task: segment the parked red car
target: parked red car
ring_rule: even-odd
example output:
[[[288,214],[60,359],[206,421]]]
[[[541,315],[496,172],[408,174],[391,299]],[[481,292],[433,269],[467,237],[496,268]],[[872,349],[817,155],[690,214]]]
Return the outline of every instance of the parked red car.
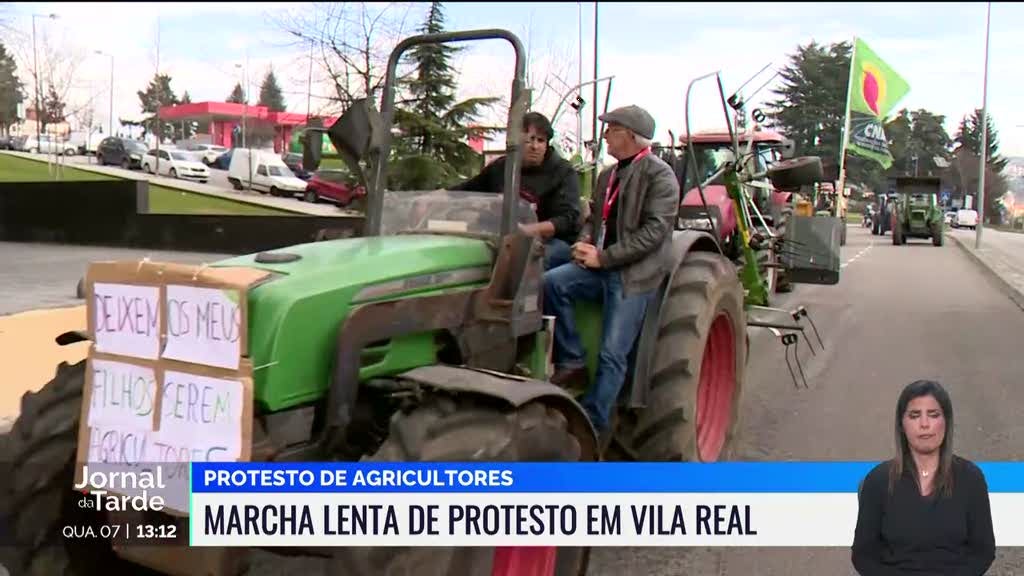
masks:
[[[366,193],[364,186],[350,184],[348,172],[343,170],[318,170],[308,182],[304,198],[307,202],[314,203],[321,199],[336,203],[339,207],[346,207],[365,197]]]

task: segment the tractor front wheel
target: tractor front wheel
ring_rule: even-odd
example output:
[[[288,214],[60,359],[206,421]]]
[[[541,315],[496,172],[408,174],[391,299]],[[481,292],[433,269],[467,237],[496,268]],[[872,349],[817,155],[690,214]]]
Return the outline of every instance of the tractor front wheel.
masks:
[[[8,524],[10,542],[8,547],[0,547],[0,563],[14,574],[30,576],[55,574],[84,575],[107,573],[150,573],[139,568],[124,570],[130,565],[117,558],[107,540],[87,538],[69,539],[62,536],[61,529],[66,526],[91,526],[96,534],[104,521],[103,514],[77,506],[82,494],[73,490],[76,454],[86,361],[73,365],[61,363],[54,378],[39,391],[26,393],[22,400],[21,412],[3,446],[3,461],[9,465],[17,465],[17,471],[11,471],[0,498],[0,517]]]
[[[540,402],[531,402],[517,409],[510,409],[486,398],[436,396],[407,413],[398,412],[392,419],[389,436],[377,452],[364,460],[383,462],[494,462],[579,461],[582,452],[579,440],[569,431],[567,420],[562,413]],[[376,576],[385,574],[478,575],[501,576],[576,576],[585,572],[589,556],[588,549],[540,547],[387,548],[339,548],[333,558],[340,573],[355,576]]]
[[[649,399],[646,408],[639,412],[632,440],[633,447],[642,461],[691,461],[712,462],[729,457],[738,423],[739,405],[745,373],[747,352],[746,324],[743,307],[744,291],[734,266],[720,254],[709,252],[690,252],[675,274],[661,313]]]

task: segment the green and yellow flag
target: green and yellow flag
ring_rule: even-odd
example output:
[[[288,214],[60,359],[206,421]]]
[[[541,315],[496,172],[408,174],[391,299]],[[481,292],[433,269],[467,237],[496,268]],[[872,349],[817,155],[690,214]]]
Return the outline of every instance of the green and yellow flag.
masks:
[[[858,155],[876,160],[885,168],[890,168],[892,161],[883,127],[886,116],[909,91],[909,84],[900,76],[860,39],[856,37],[852,58],[847,107],[849,133],[848,140],[848,149]]]

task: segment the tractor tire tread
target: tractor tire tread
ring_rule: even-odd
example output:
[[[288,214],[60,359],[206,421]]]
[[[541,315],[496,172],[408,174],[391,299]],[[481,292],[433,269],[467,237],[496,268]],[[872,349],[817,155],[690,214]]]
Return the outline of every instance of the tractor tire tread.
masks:
[[[109,544],[103,541],[68,540],[61,542],[60,525],[98,523],[102,517],[94,512],[77,510],[76,502],[70,504],[81,517],[68,522],[64,516],[68,511],[68,498],[74,498],[78,494],[72,487],[78,440],[77,436],[85,378],[86,360],[73,364],[62,362],[56,369],[55,377],[40,390],[26,393],[21,400],[21,412],[2,445],[2,461],[18,464],[18,474],[12,474],[0,497],[0,516],[8,527],[12,541],[8,547],[0,547],[0,562],[14,574],[36,575],[60,573],[72,575],[95,574],[112,571],[119,574],[121,565],[130,565],[116,558]]]
[[[441,461],[579,461],[583,455],[580,441],[570,432],[568,421],[561,412],[541,402],[530,402],[516,409],[494,400],[466,395],[456,399],[438,394],[429,397],[412,411],[395,413],[390,423],[390,434],[378,451],[365,457],[364,461],[436,462]],[[492,549],[476,547],[454,548],[373,548],[352,547],[338,549],[331,561],[342,572],[350,576],[361,576],[430,574],[436,576],[491,573]],[[584,564],[588,556],[585,550],[580,557]]]
[[[673,278],[672,287],[686,287],[671,291],[662,308],[649,397],[645,407],[638,412],[631,439],[632,448],[643,461],[697,461],[696,434],[697,389],[705,345],[712,319],[722,310],[732,317],[736,355],[736,385],[733,402],[733,414],[739,403],[746,360],[746,327],[743,312],[743,290],[735,266],[720,254],[709,252],[689,252]],[[730,423],[722,455],[727,454],[739,420],[734,416]]]

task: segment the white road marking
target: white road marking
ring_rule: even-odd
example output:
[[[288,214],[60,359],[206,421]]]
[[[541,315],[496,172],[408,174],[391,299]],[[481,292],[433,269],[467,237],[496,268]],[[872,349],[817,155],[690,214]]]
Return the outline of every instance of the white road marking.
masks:
[[[873,246],[873,242],[866,247],[860,251],[840,266],[841,269],[846,267],[854,262],[863,255],[867,253]]]

